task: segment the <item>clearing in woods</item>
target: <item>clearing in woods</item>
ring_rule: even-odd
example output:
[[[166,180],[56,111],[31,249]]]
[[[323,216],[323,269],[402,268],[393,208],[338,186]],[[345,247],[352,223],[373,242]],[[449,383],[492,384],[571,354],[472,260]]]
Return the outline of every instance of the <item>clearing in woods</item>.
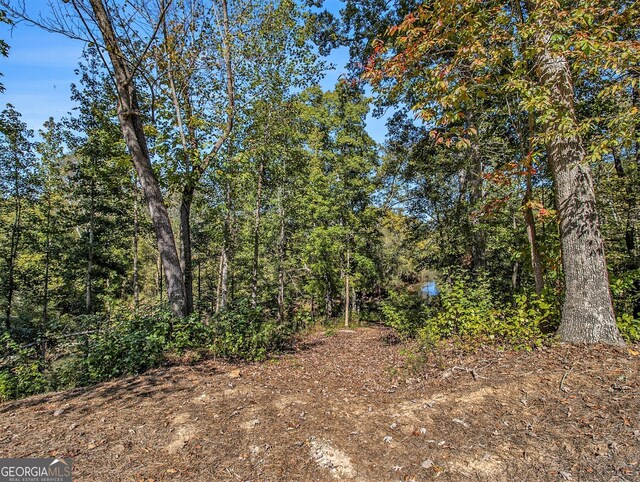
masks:
[[[402,344],[390,344],[389,332],[375,327],[308,335],[293,352],[264,363],[236,364],[210,360],[191,366],[173,366],[85,389],[34,397],[0,406],[0,457],[71,456],[74,460],[75,481],[162,480],[215,481],[223,480],[268,481],[357,480],[364,481],[427,480],[554,480],[623,481],[640,480],[640,360],[633,350],[562,346],[530,352],[504,353],[488,348],[471,355],[460,355],[452,349],[429,361],[425,376],[418,377],[407,370]]]

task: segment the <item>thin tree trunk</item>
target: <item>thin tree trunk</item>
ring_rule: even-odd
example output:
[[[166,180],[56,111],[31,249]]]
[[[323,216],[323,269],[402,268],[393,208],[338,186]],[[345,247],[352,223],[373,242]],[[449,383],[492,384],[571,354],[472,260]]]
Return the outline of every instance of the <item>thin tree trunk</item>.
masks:
[[[526,188],[525,197],[523,198],[524,218],[526,229],[527,237],[529,244],[532,269],[534,280],[536,293],[541,294],[544,287],[544,282],[541,257],[538,248],[534,217],[531,205],[532,196],[531,173],[526,173]]]
[[[472,139],[470,176],[468,181],[470,190],[469,199],[470,207],[472,211],[472,216],[470,222],[472,233],[473,242],[472,249],[472,271],[483,269],[486,263],[486,241],[484,233],[479,225],[480,218],[477,211],[484,196],[483,182],[483,163],[479,148],[477,138]]]
[[[194,306],[193,295],[193,270],[192,251],[191,228],[190,219],[192,202],[194,191],[193,186],[188,185],[183,189],[180,210],[181,259],[183,272],[185,289],[185,315],[190,315],[193,311]]]
[[[345,274],[345,300],[344,323],[345,327],[349,328],[350,304],[350,288],[349,284],[350,278],[350,251],[347,247],[346,267]]]
[[[5,326],[8,332],[11,327],[11,319],[13,304],[13,300],[15,288],[15,269],[18,253],[18,248],[21,231],[21,223],[22,205],[19,184],[19,178],[18,161],[16,160],[14,167],[14,220],[11,231],[9,256],[7,274],[7,303],[5,311]]]
[[[220,259],[219,264],[218,273],[218,277],[216,289],[216,300],[215,313],[219,313],[221,306],[221,296],[222,282],[222,278],[224,259],[224,247],[221,251],[219,258]]]
[[[201,307],[201,297],[202,293],[201,288],[201,264],[199,259],[198,257],[197,268],[198,272],[197,283],[197,304],[199,310]]]
[[[157,292],[160,304],[164,303],[163,302],[163,277],[164,279],[163,271],[163,267],[161,257],[158,252],[156,260],[156,280]]]
[[[163,28],[165,39],[165,56],[167,60],[167,74],[171,96],[174,107],[186,165],[186,178],[182,194],[180,213],[180,234],[181,240],[180,261],[183,274],[185,301],[184,314],[188,315],[192,313],[194,308],[193,283],[192,238],[190,219],[193,197],[201,177],[232,131],[234,120],[234,82],[231,57],[231,33],[227,1],[221,0],[221,7],[222,11],[223,55],[226,81],[227,99],[227,118],[225,130],[217,140],[209,153],[202,160],[200,156],[196,129],[191,124],[187,123],[188,139],[182,117],[182,112],[173,75],[173,68],[170,55],[166,48],[168,39],[167,24],[163,20]],[[187,92],[182,96],[188,117],[192,117],[192,106]]]
[[[138,190],[137,181],[134,177],[134,219],[133,242],[133,283],[134,311],[137,312],[139,305],[139,280],[138,255],[139,233]]]
[[[528,116],[529,152],[525,154],[527,160],[525,180],[526,186],[525,195],[523,201],[524,215],[527,237],[529,243],[531,263],[534,279],[535,291],[538,295],[542,293],[544,286],[543,268],[536,235],[535,221],[531,204],[532,200],[532,169],[533,141],[535,133],[535,124],[533,114],[530,112]]]
[[[92,179],[90,190],[90,203],[88,241],[88,247],[87,266],[85,280],[85,313],[90,314],[92,311],[92,278],[94,250],[94,235],[95,227],[94,220],[95,216],[94,199],[94,182]]]
[[[148,205],[167,282],[166,287],[171,310],[175,316],[184,316],[185,308],[185,293],[184,282],[174,235],[158,181],[152,167],[142,123],[142,115],[139,110],[136,87],[108,14],[102,0],[90,0],[91,5],[96,23],[100,30],[114,71],[114,78],[118,94],[118,116],[124,139],[129,151]]]
[[[562,309],[562,318],[558,333],[563,341],[575,343],[596,343],[623,344],[615,320],[611,297],[603,242],[599,226],[593,182],[589,166],[585,161],[585,152],[579,135],[575,132],[577,128],[571,72],[567,60],[560,54],[549,50],[552,33],[545,28],[546,20],[542,18],[538,26],[541,32],[536,39],[536,46],[541,50],[536,59],[536,70],[540,83],[550,94],[551,108],[556,110],[545,126],[547,137],[547,153],[554,180],[556,207],[559,215],[562,256],[565,279],[565,297]],[[571,125],[568,132],[567,119]]]
[[[51,204],[51,193],[47,187],[47,202],[45,250],[45,269],[43,285],[43,304],[42,309],[41,344],[40,352],[42,360],[44,361],[46,354],[46,344],[45,335],[48,324],[49,283],[51,252],[51,213],[52,209]]]
[[[226,210],[223,231],[223,247],[221,257],[220,284],[219,310],[224,310],[227,306],[229,299],[229,269],[231,249],[232,211],[231,188],[230,183],[227,179],[225,189],[225,200]]]
[[[285,321],[285,277],[284,264],[286,235],[285,228],[285,217],[284,202],[282,193],[281,191],[279,207],[279,222],[278,255],[278,296],[277,300],[278,310],[278,321],[281,323]]]
[[[251,304],[254,309],[257,305],[258,286],[259,254],[260,226],[260,215],[261,205],[262,183],[264,168],[264,164],[261,159],[258,167],[257,180],[256,201],[254,214],[253,251],[252,289],[251,292]]]

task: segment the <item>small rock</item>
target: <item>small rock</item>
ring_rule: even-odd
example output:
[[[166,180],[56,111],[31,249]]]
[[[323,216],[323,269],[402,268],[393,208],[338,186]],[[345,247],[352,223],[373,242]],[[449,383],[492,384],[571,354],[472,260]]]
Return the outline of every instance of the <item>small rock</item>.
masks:
[[[434,464],[432,460],[430,459],[426,459],[428,460],[423,461],[421,465],[421,467],[425,469],[429,469],[433,467]]]
[[[238,378],[241,376],[241,372],[240,369],[234,369],[229,372],[228,375],[231,378]]]
[[[391,443],[393,439],[391,436],[386,436],[383,438],[383,442],[386,443]]]
[[[64,413],[65,409],[63,407],[62,409],[58,409],[53,412],[53,416],[55,417],[59,416]]]
[[[390,425],[390,429],[392,429],[392,430],[397,428],[398,424],[397,426],[397,423],[393,422],[395,423],[393,423]]]
[[[460,419],[454,418],[452,421],[461,425],[466,428],[469,428],[469,424],[466,422]]]

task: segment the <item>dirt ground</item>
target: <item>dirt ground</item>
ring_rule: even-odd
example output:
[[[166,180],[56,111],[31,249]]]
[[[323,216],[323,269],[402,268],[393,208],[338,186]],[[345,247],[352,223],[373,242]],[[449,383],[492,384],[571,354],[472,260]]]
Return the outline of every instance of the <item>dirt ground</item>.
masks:
[[[531,352],[503,353],[491,348],[463,356],[452,349],[428,361],[425,376],[411,374],[402,344],[389,344],[389,332],[378,327],[309,334],[294,352],[260,364],[236,364],[210,360],[191,366],[173,366],[89,388],[30,398],[0,406],[0,457],[73,456],[75,480],[90,481],[238,481],[314,481],[347,480],[370,481],[446,480],[529,481],[640,481],[640,358],[634,350],[561,346]]]

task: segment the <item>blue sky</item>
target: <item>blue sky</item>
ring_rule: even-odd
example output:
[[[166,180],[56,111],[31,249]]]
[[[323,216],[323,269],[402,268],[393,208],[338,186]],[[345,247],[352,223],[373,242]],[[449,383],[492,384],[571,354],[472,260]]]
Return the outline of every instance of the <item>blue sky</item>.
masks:
[[[6,89],[4,94],[0,94],[0,106],[10,102],[22,116],[29,127],[37,132],[51,115],[57,120],[72,110],[70,85],[78,80],[75,73],[83,48],[83,42],[69,39],[61,35],[49,33],[37,27],[30,26],[25,23],[20,23],[14,27],[0,24],[0,37],[10,45],[9,58],[0,58],[0,71],[3,75],[1,81]],[[344,69],[348,56],[346,49],[342,48],[332,53],[328,60],[337,66],[336,70],[327,73],[321,85],[327,89],[331,89]],[[377,142],[383,142],[386,131],[384,120],[374,119],[370,115],[366,125],[370,134]],[[29,0],[29,12],[40,12],[46,16],[49,11],[48,0]],[[329,0],[331,10],[337,11],[341,5],[335,0]]]

